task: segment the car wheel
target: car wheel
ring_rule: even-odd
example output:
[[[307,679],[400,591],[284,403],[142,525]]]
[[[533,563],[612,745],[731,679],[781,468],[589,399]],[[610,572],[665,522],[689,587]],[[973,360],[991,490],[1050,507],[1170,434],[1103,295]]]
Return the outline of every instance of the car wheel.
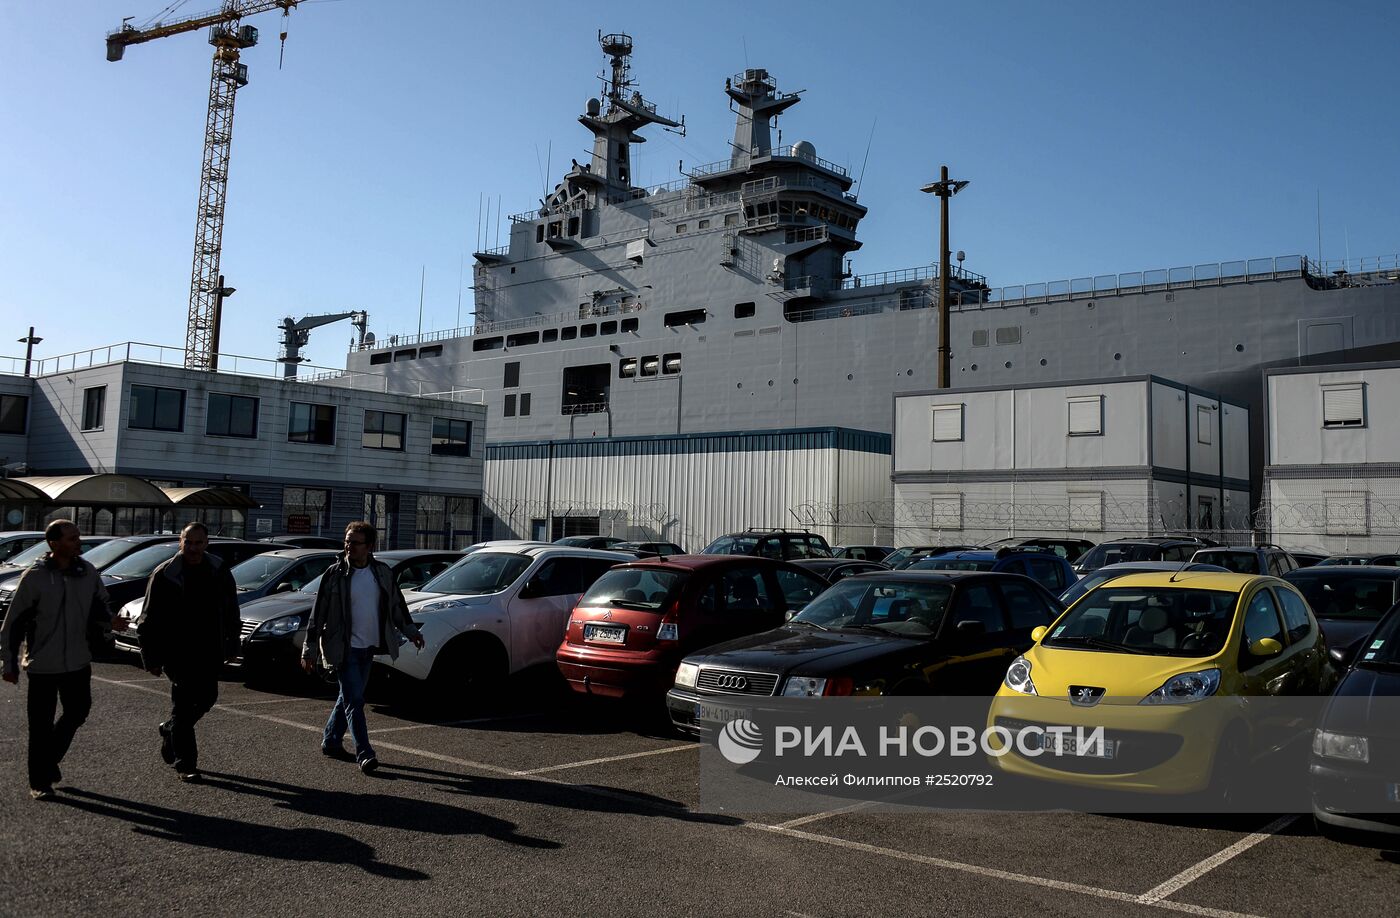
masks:
[[[1207,796],[1209,804],[1223,814],[1237,812],[1246,802],[1248,791],[1246,780],[1246,758],[1244,742],[1238,730],[1226,734],[1221,741],[1213,762]]]
[[[429,697],[434,706],[447,710],[456,711],[492,697],[494,693],[505,681],[507,665],[503,649],[486,639],[478,638],[473,640],[458,640],[443,650],[435,660],[428,679]]]

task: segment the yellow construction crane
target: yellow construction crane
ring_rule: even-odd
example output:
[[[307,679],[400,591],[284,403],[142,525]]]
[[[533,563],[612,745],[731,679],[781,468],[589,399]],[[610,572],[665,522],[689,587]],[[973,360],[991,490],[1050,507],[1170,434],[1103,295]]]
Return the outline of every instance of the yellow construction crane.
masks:
[[[216,370],[222,299],[233,290],[225,287],[219,269],[236,90],[247,83],[247,66],[239,62],[240,51],[258,43],[258,29],[240,23],[241,18],[280,8],[285,19],[301,0],[223,0],[219,10],[160,22],[145,28],[132,27],[128,20],[106,38],[108,61],[120,61],[127,46],[209,27],[209,41],[214,49],[198,207],[185,352],[186,368]],[[280,36],[285,40],[285,26]]]

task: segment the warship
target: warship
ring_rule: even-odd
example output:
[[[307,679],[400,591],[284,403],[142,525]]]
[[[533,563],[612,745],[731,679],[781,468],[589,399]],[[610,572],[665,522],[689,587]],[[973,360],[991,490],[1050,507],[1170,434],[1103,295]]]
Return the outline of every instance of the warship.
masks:
[[[763,68],[748,68],[723,83],[736,122],[729,159],[685,169],[681,179],[660,187],[634,185],[630,153],[645,129],[684,130],[640,94],[631,74],[632,39],[624,34],[598,36],[608,63],[600,98],[590,99],[578,121],[594,136],[590,161],[573,163],[538,208],[510,217],[508,244],[473,254],[474,326],[424,334],[381,336],[351,349],[347,372],[385,375],[400,392],[483,391],[487,409],[488,504],[493,460],[537,455],[509,447],[821,431],[839,431],[835,440],[886,456],[882,486],[888,491],[893,394],[934,387],[942,286],[947,292],[952,387],[992,387],[1157,374],[1245,405],[1262,405],[1262,370],[1274,367],[1390,359],[1400,354],[1400,265],[1392,259],[1335,268],[1298,256],[1269,257],[999,288],[957,263],[940,286],[939,265],[854,276],[848,268],[867,209],[857,200],[849,170],[820,157],[813,141],[774,145],[776,119],[801,101]],[[1253,492],[1259,494],[1264,416],[1252,410]]]

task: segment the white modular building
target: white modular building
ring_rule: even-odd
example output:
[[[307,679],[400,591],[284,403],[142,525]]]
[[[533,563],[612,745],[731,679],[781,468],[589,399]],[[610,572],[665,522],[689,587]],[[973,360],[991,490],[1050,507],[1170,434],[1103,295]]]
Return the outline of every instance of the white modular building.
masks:
[[[100,501],[37,506],[21,485],[25,480],[102,473],[146,479],[166,490],[215,487],[243,492],[250,507],[205,508],[201,516],[214,533],[250,538],[287,534],[341,535],[346,522],[364,518],[382,530],[380,547],[463,547],[478,540],[486,410],[478,392],[435,397],[392,392],[385,377],[346,373],[321,382],[283,378],[278,364],[219,355],[225,372],[186,369],[182,350],[126,344],[35,362],[34,375],[0,374],[0,452],[14,489],[0,488],[0,517],[32,525],[61,516],[72,517],[87,532],[118,535],[157,531],[172,524],[156,506],[112,493]]]
[[[1264,472],[1264,514],[1273,539],[1282,544],[1315,546],[1331,552],[1395,551],[1400,545],[1400,412],[1400,362],[1269,369],[1265,374],[1267,445]]]
[[[893,512],[897,544],[974,542],[1009,535],[1075,532],[1090,540],[1189,532],[1218,536],[1251,528],[1249,409],[1195,388],[1150,375],[1007,387],[963,388],[898,394],[894,397]]]

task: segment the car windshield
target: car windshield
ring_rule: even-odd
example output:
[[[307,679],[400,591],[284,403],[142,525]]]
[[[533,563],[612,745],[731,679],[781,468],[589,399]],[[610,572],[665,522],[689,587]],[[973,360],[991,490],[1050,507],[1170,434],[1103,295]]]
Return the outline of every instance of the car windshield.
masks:
[[[554,544],[576,547],[582,547],[586,546],[598,537],[592,536],[575,536],[573,537],[566,537],[555,540]]]
[[[1095,571],[1087,574],[1081,579],[1069,587],[1060,597],[1061,601],[1067,606],[1072,604],[1077,600],[1095,588],[1113,579],[1134,572],[1130,570],[1114,570],[1110,571]]]
[[[804,623],[829,629],[864,628],[892,633],[928,636],[936,633],[953,590],[947,584],[939,583],[844,580],[832,586],[811,602],[791,622]]]
[[[659,612],[676,587],[686,579],[680,572],[624,567],[606,571],[581,598],[578,605],[588,607],[615,607]]]
[[[1316,566],[1335,566],[1362,565],[1367,563],[1367,559],[1359,557],[1347,556],[1336,556],[1323,559]]]
[[[1255,574],[1262,573],[1258,556],[1255,552],[1246,550],[1211,550],[1197,553],[1193,560],[1218,565],[1231,572],[1246,574]]]
[[[1090,593],[1068,611],[1043,642],[1044,646],[1167,656],[1202,657],[1216,653],[1224,647],[1234,616],[1238,595],[1230,592],[1169,587],[1149,587],[1105,586]]]
[[[532,559],[529,555],[488,551],[481,551],[468,556],[420,588],[425,592],[470,595],[482,595],[500,592],[511,584],[530,566]]]
[[[285,569],[289,562],[288,558],[269,555],[261,555],[248,559],[233,567],[231,571],[239,591],[254,591],[261,588]]]
[[[17,567],[28,566],[41,558],[48,550],[48,543],[42,538],[39,542],[17,553],[6,560],[5,564]]]
[[[1303,594],[1317,617],[1327,618],[1377,621],[1395,601],[1396,581],[1391,578],[1350,576],[1341,570],[1331,574],[1320,573],[1305,577],[1286,578]]]
[[[912,548],[901,548],[892,552],[883,559],[884,563],[891,568],[895,568],[905,560],[911,557],[914,551]]]
[[[1400,606],[1391,610],[1381,623],[1364,643],[1360,651],[1357,663],[1361,667],[1380,666],[1396,667],[1400,665]]]
[[[714,541],[700,553],[705,554],[751,555],[756,553],[758,540],[756,537],[744,536],[724,536]]]
[[[132,543],[124,539],[111,539],[93,547],[83,554],[83,558],[99,570],[103,570],[132,549]]]
[[[302,587],[298,592],[309,594],[313,594],[317,592],[324,576],[324,571]]]
[[[936,557],[918,561],[908,567],[913,570],[951,570],[974,571],[990,571],[996,563],[993,559],[974,559],[950,557]]]
[[[130,554],[113,564],[103,571],[105,575],[118,578],[129,579],[149,576],[157,566],[175,556],[179,549],[179,542],[171,541],[148,546]]]

